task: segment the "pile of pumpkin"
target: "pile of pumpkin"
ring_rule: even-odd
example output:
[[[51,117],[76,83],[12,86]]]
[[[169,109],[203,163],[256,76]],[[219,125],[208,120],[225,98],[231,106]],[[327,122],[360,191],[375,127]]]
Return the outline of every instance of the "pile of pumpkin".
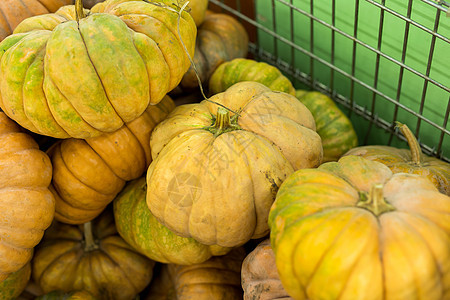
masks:
[[[428,299],[450,299],[450,164],[424,155],[414,135],[404,124],[398,124],[411,149],[359,145],[351,122],[330,98],[318,92],[295,90],[290,80],[272,65],[247,59],[248,37],[244,28],[233,16],[207,11],[208,1],[180,1],[108,0],[83,7],[83,1],[59,0],[0,1],[2,24],[7,24],[0,45],[0,285],[0,299],[190,299]],[[19,3],[28,9],[27,16],[10,10]],[[200,89],[209,96],[184,96]]]

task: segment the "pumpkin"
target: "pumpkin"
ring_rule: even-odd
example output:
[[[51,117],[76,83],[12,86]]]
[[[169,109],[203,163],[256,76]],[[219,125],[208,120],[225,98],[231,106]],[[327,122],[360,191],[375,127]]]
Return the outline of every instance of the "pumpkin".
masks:
[[[183,265],[167,264],[162,265],[159,273],[151,284],[145,300],[185,300],[192,299],[201,300],[222,299],[227,300],[242,299],[242,290],[240,284],[240,273],[242,262],[245,256],[245,252],[242,247],[232,250],[228,255],[213,257],[202,263],[184,266]]]
[[[450,299],[450,197],[441,193],[426,177],[414,174],[394,173],[384,164],[357,156],[343,156],[338,162],[324,163],[316,169],[299,170],[287,178],[281,186],[269,215],[270,237],[280,278],[287,292],[295,299],[425,299],[429,300]]]
[[[2,0],[0,3],[0,41],[1,41],[12,33],[16,26],[22,21],[27,18],[38,15],[47,14],[55,11],[62,6],[72,4],[73,0]]]
[[[146,203],[146,179],[143,177],[128,183],[121,193],[114,199],[114,213],[116,225],[118,232],[124,240],[140,253],[145,255],[151,259],[163,263],[170,263],[184,265],[196,264],[206,261],[214,255],[223,255],[230,251],[230,248],[203,245],[191,238],[180,237],[172,232],[163,225],[159,223],[149,210]]]
[[[48,152],[53,164],[53,179],[50,187],[56,199],[56,207],[55,218],[62,222],[70,224],[80,224],[90,221],[100,214],[121,190],[127,181],[139,178],[147,169],[151,161],[150,144],[150,134],[153,129],[176,106],[167,95],[161,102],[153,106],[149,106],[141,116],[125,125],[117,131],[97,137],[86,139],[67,139],[58,141]]]
[[[199,103],[178,106],[167,118],[155,127],[150,140],[153,160],[147,172],[147,205],[158,221],[180,236],[193,238],[202,244],[229,247],[241,246],[252,238],[259,238],[268,234],[267,216],[279,186],[290,173],[299,168],[317,167],[320,163],[322,156],[321,139],[315,131],[314,119],[308,109],[293,96],[285,93],[273,92],[262,84],[254,82],[242,82],[234,85],[227,90]]]
[[[200,79],[203,84],[207,84],[208,80],[217,67],[224,62],[237,58],[246,56],[248,51],[248,35],[244,27],[233,17],[229,15],[217,13],[209,13],[202,24],[198,29],[195,52],[193,60]],[[198,79],[193,67],[191,66],[181,81],[182,88],[193,88],[198,87]]]
[[[188,11],[194,20],[197,27],[201,25],[203,22],[205,18],[206,12],[208,5],[209,0],[189,0],[186,11]],[[175,3],[178,7],[182,7],[188,0],[159,0],[162,2],[169,5]]]
[[[274,91],[278,91],[288,93],[295,96],[296,95],[296,91],[289,79],[283,75],[279,69],[264,62],[258,62],[251,59],[241,58],[237,58],[230,61],[223,63],[214,71],[209,80],[209,93],[213,95],[224,91],[228,88],[236,83],[243,81],[254,81],[265,85]]]
[[[55,222],[46,232],[42,241],[36,249],[35,255],[32,261],[32,278],[41,287],[44,294],[57,290],[68,292],[76,290],[86,290],[99,299],[132,299],[150,283],[153,273],[154,262],[134,250],[117,234],[112,211],[106,210],[100,216],[92,221],[79,226]]]
[[[150,104],[157,104],[168,91],[177,86],[190,65],[187,53],[193,56],[197,29],[191,15],[183,12],[178,29],[178,12],[172,7],[155,2],[124,0],[109,0],[96,4],[91,11],[80,8],[81,0],[76,0],[76,6],[64,6],[55,13],[28,18],[18,25],[13,34],[0,43],[0,71],[2,75],[0,79],[0,106],[4,112],[23,127],[33,132],[58,138],[66,138],[71,137],[84,139],[115,131],[140,116]],[[180,38],[184,41],[187,52],[181,43]]]
[[[105,1],[103,0],[83,0],[83,7],[89,9],[90,9],[95,5],[98,3]]]
[[[55,200],[48,188],[52,177],[52,168],[50,160],[44,152],[40,151],[36,142],[27,134],[21,131],[19,126],[0,111],[0,229],[0,283],[12,273],[17,271],[26,265],[31,259],[34,247],[40,242],[45,230],[49,227],[54,216]]]
[[[84,290],[80,290],[80,291],[65,292],[59,291],[53,291],[44,295],[35,298],[35,300],[94,300],[98,299],[96,298],[90,293]]]
[[[311,111],[316,123],[317,132],[322,139],[323,153],[323,158],[322,162],[336,161],[345,153],[358,145],[358,138],[351,122],[346,115],[342,112],[331,98],[317,91],[308,92],[301,90],[296,90],[296,97]]]
[[[395,174],[400,172],[407,173],[418,174],[426,177],[433,182],[440,192],[450,196],[450,164],[434,157],[423,154],[420,146],[417,140],[407,125],[397,122],[397,126],[405,137],[408,143],[409,149],[400,149],[395,147],[378,145],[362,146],[351,149],[343,155],[356,155],[364,157],[368,159],[380,162],[388,166]]]
[[[286,299],[284,300],[292,299],[287,293],[281,283],[276,266],[274,254],[270,244],[270,239],[265,239],[259,244],[244,259],[241,270],[241,282],[244,293],[244,300],[265,300]]]
[[[4,280],[0,284],[0,300],[11,300],[16,299],[22,292],[26,287],[31,275],[31,265],[32,264],[28,263],[20,269],[11,274]]]

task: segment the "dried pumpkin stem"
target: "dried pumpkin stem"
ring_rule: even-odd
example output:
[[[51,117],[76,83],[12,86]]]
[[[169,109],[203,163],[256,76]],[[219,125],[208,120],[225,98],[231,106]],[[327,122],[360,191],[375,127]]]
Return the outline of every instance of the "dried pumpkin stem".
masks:
[[[368,197],[364,192],[361,196],[361,201],[357,203],[357,207],[359,207],[367,209],[377,216],[390,211],[394,211],[395,207],[390,204],[384,199],[383,194],[383,184],[374,184],[369,192]]]
[[[237,124],[237,115],[233,116],[235,117],[230,117],[230,110],[227,109],[222,107],[218,107],[217,114],[213,125],[208,128],[205,128],[214,134],[214,136],[217,136],[223,133],[241,129]]]
[[[413,163],[419,165],[422,163],[423,155],[421,148],[419,143],[414,135],[408,127],[408,126],[399,122],[396,122],[396,126],[401,132],[405,137],[409,146],[411,153],[411,158]]]
[[[98,245],[95,242],[92,230],[92,224],[91,222],[87,222],[83,224],[84,234],[84,244],[85,242],[84,249],[87,252],[97,249],[98,249]]]
[[[86,17],[85,12],[84,14],[83,1],[81,0],[76,0],[75,3],[75,13],[77,22],[82,19]]]

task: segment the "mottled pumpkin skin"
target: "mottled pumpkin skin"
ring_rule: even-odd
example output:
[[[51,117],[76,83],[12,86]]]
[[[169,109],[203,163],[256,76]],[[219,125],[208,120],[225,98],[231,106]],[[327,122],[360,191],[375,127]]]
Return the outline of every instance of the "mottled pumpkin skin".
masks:
[[[235,300],[242,299],[242,290],[240,284],[240,273],[242,262],[245,256],[245,251],[241,248],[235,248],[228,255],[214,257],[202,263],[186,266],[171,264],[163,264],[160,271],[156,276],[149,289],[145,300],[187,300],[191,299],[202,300],[220,299],[227,300]]]
[[[27,18],[38,15],[47,14],[51,12],[54,12],[62,6],[72,4],[74,0],[2,0],[0,3],[0,41],[1,41],[12,33],[16,26],[22,21]]]
[[[150,138],[151,130],[174,109],[175,104],[167,95],[163,100],[156,105],[150,105],[143,114],[136,119],[128,123],[113,133],[108,133],[98,137],[86,139],[67,139],[57,142],[48,152],[53,164],[53,178],[50,188],[56,199],[56,207],[55,218],[62,222],[70,224],[80,224],[90,221],[100,214],[121,190],[127,181],[139,178],[147,169],[151,161]]]
[[[219,65],[225,62],[230,61],[236,58],[242,58],[247,56],[248,48],[248,35],[245,29],[237,19],[229,15],[216,13],[209,13],[206,17],[203,23],[198,29],[195,54],[193,59],[201,81],[205,89],[211,75]],[[198,79],[192,66],[191,66],[183,78],[180,84],[183,88],[193,88],[198,87]]]
[[[0,81],[0,106],[4,112],[22,126],[33,132],[58,138],[74,137],[84,139],[98,136],[106,132],[112,132],[140,116],[150,104],[156,104],[172,89],[177,86],[190,66],[190,62],[178,36],[178,13],[170,7],[149,3],[145,1],[117,0],[107,0],[96,5],[90,10],[85,11],[87,16],[77,21],[74,6],[64,6],[55,13],[28,18],[18,25],[13,34],[0,43],[0,70],[2,74]],[[191,16],[185,11],[180,21],[180,34],[189,54],[193,57],[197,29]]]
[[[336,161],[345,153],[358,145],[358,138],[351,122],[346,115],[342,112],[331,98],[319,92],[306,92],[302,90],[296,90],[296,97],[311,111],[316,123],[317,132],[322,139],[323,151],[323,162]]]
[[[132,249],[117,233],[114,223],[112,211],[106,211],[97,218],[92,221],[92,230],[94,238],[94,243],[89,243],[82,227],[55,222],[46,232],[43,240],[36,249],[35,255],[32,261],[32,278],[42,289],[45,294],[57,290],[68,292],[76,290],[86,290],[99,299],[111,300],[118,299],[128,300],[133,298],[139,293],[150,283],[153,273],[154,262]]]
[[[192,17],[194,20],[197,27],[201,25],[204,21],[209,1],[207,0],[189,0],[189,2],[186,9]],[[188,1],[186,0],[161,0],[159,1],[170,5],[174,3],[181,7]]]
[[[46,229],[50,226],[54,216],[55,206],[55,200],[48,188],[52,177],[52,168],[50,160],[44,152],[40,151],[37,143],[26,133],[22,132],[19,126],[0,111],[0,232],[0,282],[6,279],[8,275],[19,270],[32,259],[33,249],[40,241]]]
[[[209,80],[209,93],[212,95],[224,91],[236,83],[243,81],[254,81],[263,84],[271,89],[270,90],[284,92],[296,96],[296,91],[290,80],[281,73],[279,69],[264,62],[258,62],[251,59],[237,58],[227,62],[223,63],[214,71]]]
[[[34,300],[98,300],[92,294],[84,290],[80,291],[67,292],[57,291],[53,291],[44,295],[38,297]]]
[[[383,164],[357,156],[344,156],[337,162],[326,163],[315,169],[300,170],[291,175],[281,186],[270,213],[269,219],[271,244],[275,254],[278,271],[284,287],[293,298],[314,300],[319,299],[422,299],[433,300],[450,299],[450,197],[440,193],[427,178],[414,174],[394,173]],[[372,199],[378,199],[377,205],[369,204]]]
[[[292,95],[272,91],[260,83],[252,82],[242,82],[234,85],[224,92],[211,97],[209,101],[178,106],[171,114],[154,129],[150,142],[153,160],[147,172],[147,203],[153,215],[163,224],[180,236],[193,238],[203,244],[230,247],[242,245],[252,238],[259,238],[268,234],[267,216],[279,186],[288,175],[299,168],[318,167],[322,158],[322,149],[320,137],[315,131],[314,119],[308,109]],[[218,108],[225,111],[218,103],[240,114],[231,113],[232,123],[220,132],[213,127],[219,117]]]
[[[10,274],[6,279],[0,282],[0,300],[13,300],[17,298],[22,292],[26,287],[31,275],[31,264],[27,263],[24,267],[15,272]]]
[[[214,255],[224,255],[232,249],[215,246],[209,246],[201,244],[193,239],[181,237],[175,234],[166,227],[158,222],[151,213],[146,203],[146,179],[143,177],[128,183],[120,194],[114,199],[114,212],[117,229],[122,238],[134,248],[151,259],[163,263],[170,263],[182,265],[188,265],[200,263],[206,261]]]
[[[241,282],[244,293],[243,300],[276,300],[281,299],[288,300],[292,299],[287,293],[283,286],[279,277],[275,261],[275,257],[270,244],[270,239],[266,239],[256,246],[254,250],[247,255],[243,262],[241,272]]]

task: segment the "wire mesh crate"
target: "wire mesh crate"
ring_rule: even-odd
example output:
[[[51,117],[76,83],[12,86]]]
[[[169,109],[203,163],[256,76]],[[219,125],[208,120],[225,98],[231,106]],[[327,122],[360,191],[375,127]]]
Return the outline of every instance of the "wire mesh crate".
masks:
[[[389,145],[406,148],[405,138],[394,128],[397,121],[407,124],[418,138],[424,153],[450,162],[450,126],[448,122],[450,111],[450,20],[449,5],[446,1],[435,2],[428,0],[237,0],[210,0],[211,7],[215,10],[233,15],[243,23],[250,35],[250,54],[256,59],[276,66],[293,81],[295,88],[318,90],[332,97],[351,119],[357,132],[360,144]]]

